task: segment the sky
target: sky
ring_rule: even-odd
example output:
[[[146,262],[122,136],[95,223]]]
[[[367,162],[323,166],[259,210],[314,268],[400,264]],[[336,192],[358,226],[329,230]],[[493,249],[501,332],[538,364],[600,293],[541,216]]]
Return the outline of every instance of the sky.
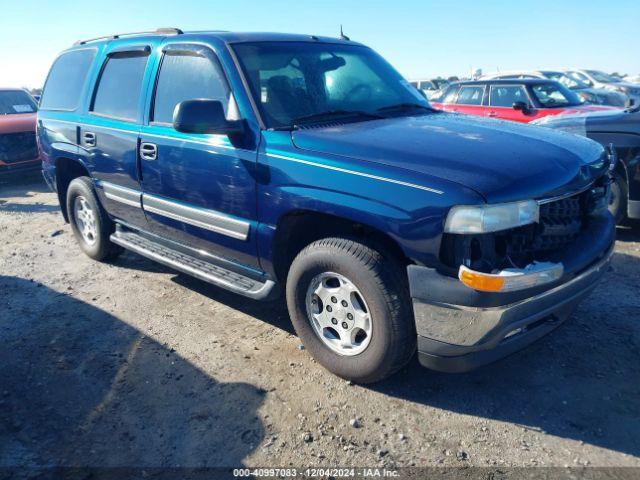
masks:
[[[516,0],[396,0],[392,1],[310,0],[106,0],[102,1],[40,0],[0,0],[0,86],[36,88],[42,86],[49,68],[58,53],[80,39],[121,32],[151,30],[160,27],[176,27],[186,30],[214,29],[236,31],[265,31],[338,36],[341,23],[351,39],[369,45],[385,57],[406,77],[411,79],[470,74],[471,70],[480,68],[486,73],[518,69],[592,68],[635,75],[640,74],[640,56],[638,52],[640,25],[640,0],[535,0],[531,2]]]

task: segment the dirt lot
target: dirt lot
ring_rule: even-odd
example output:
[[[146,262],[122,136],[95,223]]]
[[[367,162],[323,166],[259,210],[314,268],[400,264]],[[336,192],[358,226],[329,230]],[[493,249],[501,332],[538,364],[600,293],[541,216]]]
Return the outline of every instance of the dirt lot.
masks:
[[[421,368],[415,360],[392,379],[374,386],[351,385],[324,371],[299,345],[283,305],[257,303],[225,292],[127,252],[112,264],[99,264],[82,255],[59,212],[56,197],[36,178],[0,187],[0,466],[127,466],[150,467],[267,466],[543,466],[640,466],[640,228],[620,230],[612,271],[566,325],[525,351],[473,373],[461,375],[437,374]]]

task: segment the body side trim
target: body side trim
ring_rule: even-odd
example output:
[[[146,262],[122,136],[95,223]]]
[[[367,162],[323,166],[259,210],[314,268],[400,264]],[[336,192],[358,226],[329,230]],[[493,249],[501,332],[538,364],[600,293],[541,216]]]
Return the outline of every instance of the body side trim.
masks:
[[[241,240],[247,240],[250,228],[250,223],[246,221],[236,219],[216,211],[182,204],[145,193],[142,201],[144,210],[153,213],[198,227]]]
[[[303,164],[340,172],[372,179],[400,185],[421,190],[440,195],[444,193],[443,191],[411,183],[361,172],[323,164],[286,156],[270,153],[265,153],[266,156]]]
[[[109,182],[97,181],[97,185],[103,189],[106,198],[138,208],[142,208],[141,199],[142,192],[132,189],[120,186]]]

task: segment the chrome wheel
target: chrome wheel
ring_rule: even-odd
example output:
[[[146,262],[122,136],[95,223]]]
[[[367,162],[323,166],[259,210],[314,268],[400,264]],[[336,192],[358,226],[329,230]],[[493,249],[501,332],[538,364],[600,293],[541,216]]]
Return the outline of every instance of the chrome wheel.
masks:
[[[74,217],[76,226],[84,241],[89,245],[93,245],[97,240],[96,214],[87,201],[84,196],[77,196],[74,201]]]
[[[307,291],[306,298],[306,304],[307,314],[315,332],[325,345],[338,354],[348,356],[357,355],[366,349],[371,339],[372,331],[372,323],[370,313],[363,296],[355,285],[348,279],[342,275],[331,272],[325,272],[313,278]]]

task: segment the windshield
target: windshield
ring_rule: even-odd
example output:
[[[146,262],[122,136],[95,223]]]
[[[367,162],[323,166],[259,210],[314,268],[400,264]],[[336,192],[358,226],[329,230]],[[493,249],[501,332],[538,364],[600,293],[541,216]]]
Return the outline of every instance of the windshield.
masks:
[[[559,82],[566,87],[570,89],[584,89],[590,87],[585,83],[562,72],[542,72],[548,78]]]
[[[21,114],[36,112],[36,104],[30,95],[23,91],[19,90],[8,90],[4,91],[0,90],[0,115]]]
[[[550,108],[572,106],[577,106],[582,104],[583,102],[576,94],[565,87],[557,83],[547,83],[543,84],[535,84],[531,86],[532,91],[537,99],[543,107]]]
[[[428,101],[380,56],[370,49],[362,46],[304,42],[260,42],[236,44],[234,49],[250,86],[251,92],[267,127],[272,128],[292,127],[301,122],[326,121],[333,113],[345,118],[351,113],[353,121],[381,118],[378,110],[393,106],[429,109]]]
[[[614,83],[619,82],[622,80],[621,79],[605,73],[600,71],[590,70],[586,71],[598,82],[605,83]]]

